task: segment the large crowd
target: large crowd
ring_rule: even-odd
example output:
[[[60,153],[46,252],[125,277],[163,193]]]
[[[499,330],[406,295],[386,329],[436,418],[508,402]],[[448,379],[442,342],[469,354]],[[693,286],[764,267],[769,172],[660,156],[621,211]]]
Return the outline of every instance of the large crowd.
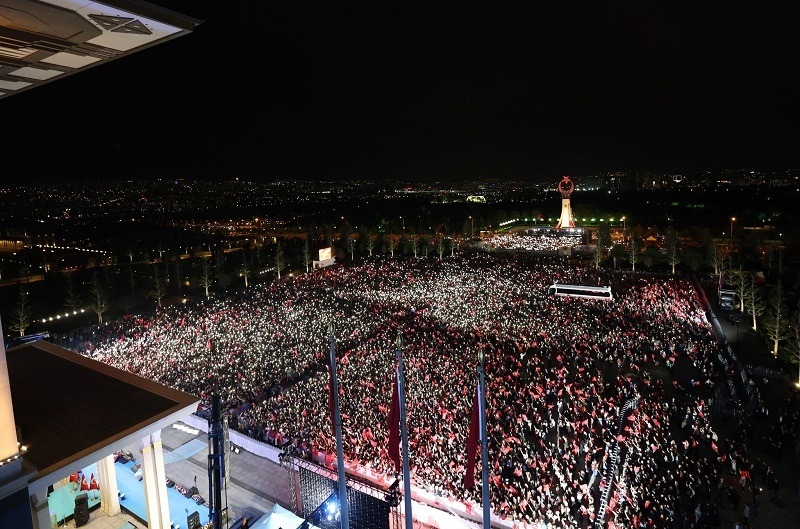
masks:
[[[560,249],[566,247],[573,247],[581,244],[582,236],[578,233],[570,233],[551,230],[553,231],[538,231],[534,232],[502,234],[494,236],[487,244],[495,248],[509,250],[536,252],[555,252]]]
[[[256,438],[279,445],[289,440],[299,454],[336,453],[328,408],[328,336],[330,323],[335,337],[345,459],[371,472],[395,476],[387,451],[387,425],[398,333],[402,338],[411,476],[415,486],[467,504],[480,504],[480,473],[472,490],[465,490],[466,443],[479,351],[487,372],[487,405],[492,512],[504,519],[556,528],[593,526],[596,521],[626,527],[666,527],[665,521],[708,519],[705,491],[714,489],[733,463],[748,465],[737,444],[721,442],[708,421],[712,387],[722,375],[712,361],[720,349],[693,285],[685,279],[607,272],[590,267],[567,267],[543,258],[475,253],[444,259],[375,259],[359,265],[338,265],[265,286],[258,286],[193,305],[167,307],[151,315],[131,316],[60,337],[61,344],[94,358],[202,397],[207,406],[212,392],[219,393],[235,427]],[[614,301],[548,296],[547,287],[554,282],[612,286]]]

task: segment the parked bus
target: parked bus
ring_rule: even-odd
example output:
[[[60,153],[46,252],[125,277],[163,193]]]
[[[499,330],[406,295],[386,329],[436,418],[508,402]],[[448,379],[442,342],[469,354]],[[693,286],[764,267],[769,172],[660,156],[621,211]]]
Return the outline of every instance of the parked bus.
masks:
[[[729,310],[733,309],[736,305],[736,292],[731,289],[720,289],[718,295],[718,300],[720,308],[724,310]]]
[[[548,288],[548,294],[553,295],[577,297],[591,299],[614,300],[610,286],[593,286],[579,285],[561,284],[555,283]]]

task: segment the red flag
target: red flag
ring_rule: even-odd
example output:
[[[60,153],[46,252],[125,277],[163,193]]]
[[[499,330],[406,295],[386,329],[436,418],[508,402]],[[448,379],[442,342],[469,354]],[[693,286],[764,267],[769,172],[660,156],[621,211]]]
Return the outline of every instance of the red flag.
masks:
[[[99,490],[99,486],[92,472],[90,479],[90,483],[89,486],[90,490]]]
[[[467,458],[465,482],[465,487],[470,490],[474,485],[474,477],[478,442],[480,437],[479,430],[480,426],[479,411],[478,392],[476,387],[471,414],[470,428],[467,441]]]
[[[392,397],[388,420],[388,445],[387,450],[390,460],[394,462],[395,472],[400,472],[402,468],[401,464],[399,438],[400,434],[400,428],[399,424],[400,420],[399,395],[397,384],[397,371],[395,371],[395,377],[392,386]]]
[[[86,491],[90,490],[86,479],[84,475],[83,477],[80,486],[80,490],[82,491]]]

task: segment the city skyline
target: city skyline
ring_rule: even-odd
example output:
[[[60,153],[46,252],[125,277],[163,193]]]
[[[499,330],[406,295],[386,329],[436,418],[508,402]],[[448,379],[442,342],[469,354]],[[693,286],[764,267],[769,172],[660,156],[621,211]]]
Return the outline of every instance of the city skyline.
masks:
[[[14,133],[5,135],[3,182],[54,179],[143,178],[206,178],[374,180],[528,179],[548,182],[555,176],[624,171],[692,172],[730,168],[792,169],[798,166],[796,123],[800,104],[793,96],[800,58],[792,54],[800,37],[790,31],[790,16],[746,4],[727,5],[724,12],[692,5],[691,12],[677,5],[595,6],[585,12],[550,6],[535,12],[494,7],[466,8],[406,5],[401,9],[364,4],[328,5],[249,3],[234,10],[163,0],[156,4],[205,21],[191,34],[3,101],[0,110]]]

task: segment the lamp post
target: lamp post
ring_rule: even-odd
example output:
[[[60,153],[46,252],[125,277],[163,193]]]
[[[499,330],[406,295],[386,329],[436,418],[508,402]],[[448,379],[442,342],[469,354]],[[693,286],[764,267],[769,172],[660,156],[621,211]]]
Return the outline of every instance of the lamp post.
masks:
[[[471,227],[470,238],[472,238],[474,234],[474,220],[473,216],[470,215],[469,218],[471,222]]]
[[[403,348],[402,331],[398,330],[396,342],[397,346],[396,355],[397,361],[396,380],[398,392],[399,413],[401,442],[404,494],[404,511],[405,525],[406,529],[413,529],[412,501],[408,444],[408,439],[406,423],[405,393],[404,384],[403,358],[402,353]]]
[[[735,217],[731,217],[730,222],[730,247],[732,250],[732,243],[733,229],[734,221],[736,220]]]
[[[405,224],[404,217],[402,216],[400,216],[400,219],[402,223],[402,232],[404,236],[405,230]]]
[[[343,452],[341,415],[339,407],[338,380],[336,365],[336,352],[335,339],[333,335],[333,323],[329,321],[328,328],[330,372],[331,391],[333,411],[333,417],[332,417],[335,433],[337,452],[338,502],[341,515],[340,524],[341,529],[349,529],[349,513],[347,495],[346,477]]]
[[[485,373],[484,366],[484,350],[478,350],[478,363],[477,368],[478,380],[479,429],[481,442],[482,484],[481,488],[482,498],[483,520],[483,529],[491,529],[491,509],[489,485],[488,439],[486,421]]]
[[[626,236],[626,218],[627,217],[623,216],[621,218],[623,225],[623,240],[625,240]]]

